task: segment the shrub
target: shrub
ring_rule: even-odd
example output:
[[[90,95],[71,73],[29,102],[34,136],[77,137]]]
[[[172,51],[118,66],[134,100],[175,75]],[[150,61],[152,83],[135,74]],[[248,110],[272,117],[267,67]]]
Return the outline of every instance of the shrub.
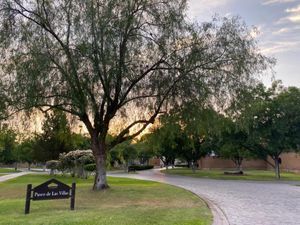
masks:
[[[66,153],[64,153],[60,154],[59,161],[60,159],[60,164],[59,168],[63,171],[67,171],[71,172],[72,177],[73,176],[77,175],[77,177],[82,178],[87,178],[87,174],[86,174],[84,169],[84,165],[90,164],[95,162],[94,156],[93,155],[92,150],[76,150]]]
[[[152,169],[155,167],[152,165],[132,165],[128,167],[128,170],[131,170],[129,171],[134,170],[138,171]]]
[[[95,163],[91,163],[91,164],[84,165],[84,169],[89,172],[95,172],[96,170],[96,164]]]

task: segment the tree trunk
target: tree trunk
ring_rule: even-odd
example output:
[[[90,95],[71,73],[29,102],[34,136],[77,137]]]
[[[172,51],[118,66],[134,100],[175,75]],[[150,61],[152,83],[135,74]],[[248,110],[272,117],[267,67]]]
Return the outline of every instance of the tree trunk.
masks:
[[[103,190],[109,188],[108,183],[107,185],[106,168],[106,151],[105,142],[101,143],[99,142],[98,137],[93,137],[92,140],[92,149],[95,157],[96,165],[96,172],[94,182],[93,190],[98,191]]]
[[[108,184],[107,183],[106,171],[105,164],[105,156],[103,155],[97,155],[96,160],[96,172],[95,176],[94,185],[93,189],[98,191],[99,190],[103,190],[109,188]]]
[[[235,163],[236,169],[236,170],[238,173],[242,173],[243,172],[242,167],[243,158],[234,158],[231,160]]]
[[[195,164],[193,162],[192,167],[192,172],[195,173],[196,171]]]
[[[124,167],[124,171],[127,173],[129,173],[129,164],[126,160]]]
[[[241,161],[238,160],[236,164],[237,173],[238,172],[242,172],[242,170],[241,163],[242,165]]]
[[[276,179],[280,179],[280,170],[279,157],[275,157],[274,161],[275,163],[275,169]]]

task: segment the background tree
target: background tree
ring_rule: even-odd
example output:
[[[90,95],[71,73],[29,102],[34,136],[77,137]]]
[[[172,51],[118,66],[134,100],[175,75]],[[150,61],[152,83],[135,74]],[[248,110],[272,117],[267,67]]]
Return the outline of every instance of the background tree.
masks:
[[[179,125],[174,123],[170,123],[169,121],[165,121],[163,125],[152,130],[152,134],[148,136],[148,138],[147,142],[148,146],[152,147],[152,152],[153,150],[163,163],[167,170],[170,165],[174,166],[175,160],[179,153],[180,148],[178,141],[177,141],[180,137],[181,130]]]
[[[71,140],[73,149],[91,149],[91,147],[90,138],[83,135],[82,134],[72,133],[71,136]]]
[[[115,167],[117,164],[118,166],[122,165],[122,150],[119,148],[116,147],[112,149],[109,152],[108,157],[109,163],[111,168]]]
[[[107,188],[105,164],[108,150],[116,145],[139,135],[149,124],[153,123],[159,113],[190,98],[196,98],[206,93],[210,95],[226,97],[238,87],[250,84],[253,79],[253,74],[259,73],[266,68],[266,58],[259,53],[250,31],[237,18],[217,20],[199,25],[190,23],[186,16],[187,4],[186,0],[161,1],[157,0],[100,0],[94,1],[68,0],[56,1],[34,0],[29,2],[25,0],[2,0],[0,4],[0,37],[1,71],[5,71],[1,81],[1,104],[6,106],[7,111],[1,113],[8,117],[13,111],[40,107],[43,111],[54,108],[73,114],[85,124],[91,138],[91,143],[97,166],[94,189],[99,190]],[[127,108],[137,107],[140,113],[120,131],[110,146],[106,145],[105,141],[114,117],[126,117]]]
[[[32,169],[31,168],[31,165],[34,161],[34,156],[33,151],[35,143],[35,139],[33,138],[29,138],[22,141],[22,142],[18,144],[15,151],[19,162],[24,162],[28,163],[28,170]]]
[[[73,150],[72,136],[70,128],[68,121],[64,112],[55,110],[51,113],[47,113],[45,117],[46,117],[42,128],[42,133],[36,135],[36,139],[33,154],[35,159],[40,162],[45,162],[49,160],[56,160],[59,158],[59,154],[64,152],[68,152]]]
[[[221,116],[206,102],[206,99],[204,99],[200,102],[194,102],[185,104],[181,109],[176,111],[172,113],[172,117],[181,125],[182,134],[182,138],[186,140],[186,144],[180,145],[185,147],[182,148],[182,154],[185,158],[194,172],[197,166],[197,162],[200,158],[205,156],[210,153],[214,149],[216,145],[215,141],[215,137],[220,131],[220,120]]]
[[[138,155],[138,153],[135,147],[129,143],[130,144],[125,145],[123,149],[122,150],[122,156],[125,163],[125,168],[128,173],[129,171],[129,166],[134,164],[134,160],[136,160]]]
[[[136,145],[135,143],[135,148],[136,148],[138,153],[138,157],[140,164],[145,165],[145,164],[147,165],[149,164],[149,160],[155,156],[154,152],[152,151],[154,150],[148,147],[143,143],[144,144],[138,143]]]
[[[16,141],[17,135],[15,131],[11,129],[4,127],[6,128],[1,129],[0,134],[0,158],[2,163],[6,164],[10,164],[17,163],[17,159],[15,151],[16,145],[17,144]],[[15,168],[17,169],[17,164]]]
[[[264,157],[269,156],[273,159],[277,179],[280,179],[280,155],[284,152],[296,151],[299,150],[300,142],[300,107],[299,103],[300,97],[300,92],[299,88],[291,87],[283,90],[278,83],[274,83],[273,86],[265,91],[267,97],[264,101],[258,100],[253,102],[244,119],[249,126],[248,129],[248,140],[246,143],[246,147],[255,152],[259,155]]]
[[[255,152],[251,152],[246,146],[245,148],[245,142],[247,142],[248,135],[238,124],[234,122],[229,118],[224,118],[224,126],[221,132],[218,136],[216,140],[218,140],[217,146],[218,144],[218,146],[215,150],[218,155],[223,158],[232,160],[234,163],[236,167],[237,172],[239,173],[243,173],[242,164],[242,162],[246,159],[254,158],[256,157]]]

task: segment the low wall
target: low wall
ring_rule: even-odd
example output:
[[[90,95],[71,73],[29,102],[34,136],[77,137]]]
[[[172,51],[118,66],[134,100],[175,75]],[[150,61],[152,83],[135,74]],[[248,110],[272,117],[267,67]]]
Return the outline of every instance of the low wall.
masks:
[[[207,157],[200,159],[198,162],[199,168],[204,169],[231,169],[235,168],[235,165],[233,161],[231,160],[224,159],[217,157]],[[242,168],[247,169],[267,169],[267,164],[265,161],[261,160],[243,160],[242,164]]]
[[[160,159],[158,158],[151,158],[153,159],[149,159],[149,165],[152,165],[156,167],[161,166],[161,164],[162,164]]]
[[[300,172],[300,154],[298,153],[282,153],[280,157],[282,161],[282,163],[280,166],[281,170],[289,171]],[[268,156],[268,161],[273,164],[274,164],[273,160],[269,157]],[[272,170],[273,168],[269,163],[267,169]]]

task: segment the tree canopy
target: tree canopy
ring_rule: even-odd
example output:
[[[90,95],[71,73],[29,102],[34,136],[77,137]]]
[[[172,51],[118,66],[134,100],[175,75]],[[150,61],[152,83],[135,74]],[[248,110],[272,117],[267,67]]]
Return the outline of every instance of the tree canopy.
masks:
[[[156,0],[97,0],[93,1],[69,0],[52,1],[44,0],[2,0],[0,4],[0,62],[2,75],[0,84],[1,92],[1,115],[7,116],[16,111],[37,108],[42,110],[57,109],[73,114],[84,123],[91,137],[93,150],[96,160],[97,170],[94,189],[107,188],[105,168],[105,161],[107,150],[122,142],[137,136],[162,112],[186,101],[201,99],[205,97],[214,97],[214,101],[226,98],[236,90],[251,84],[255,74],[260,73],[268,66],[270,60],[259,53],[256,43],[249,29],[237,18],[215,19],[211,22],[199,24],[192,23],[186,18],[187,0],[164,1]],[[105,140],[114,118],[128,116],[128,108],[137,107],[135,118],[116,135],[110,146],[106,146]]]

